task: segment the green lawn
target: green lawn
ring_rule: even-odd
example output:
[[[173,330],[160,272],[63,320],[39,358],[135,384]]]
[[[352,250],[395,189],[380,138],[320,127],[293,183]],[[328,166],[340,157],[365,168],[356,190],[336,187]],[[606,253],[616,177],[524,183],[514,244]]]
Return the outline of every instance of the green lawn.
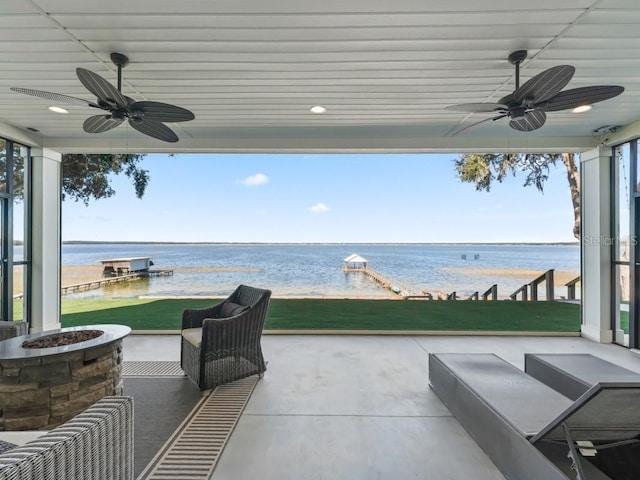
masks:
[[[627,335],[629,332],[629,312],[627,311],[621,310],[620,313],[620,329],[622,329]]]
[[[265,330],[298,329],[389,330],[443,330],[579,332],[580,328],[580,305],[557,302],[532,302],[432,301],[370,300],[335,299],[271,299]],[[216,300],[188,299],[78,299],[62,298],[62,322],[64,327],[89,324],[112,323],[127,325],[135,330],[180,329],[182,311],[186,308],[200,308],[214,304]]]

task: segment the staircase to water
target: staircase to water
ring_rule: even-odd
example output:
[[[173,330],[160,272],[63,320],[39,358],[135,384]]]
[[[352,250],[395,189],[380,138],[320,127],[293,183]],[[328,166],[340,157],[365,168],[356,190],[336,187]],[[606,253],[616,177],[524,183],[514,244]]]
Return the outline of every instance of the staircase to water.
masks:
[[[348,273],[361,273],[367,276],[380,285],[405,299],[413,299],[434,300],[434,294],[427,292],[421,292],[417,293],[398,282],[392,280],[379,272],[366,266],[344,266],[342,270]],[[555,295],[554,276],[554,269],[550,269],[545,272],[530,282],[523,285],[508,297],[514,301],[537,301],[542,299],[539,291],[540,285],[545,284],[544,300],[556,301]],[[436,296],[436,300],[453,300],[498,301],[498,285],[494,284],[481,294],[478,290],[465,298],[460,297],[456,290],[448,294],[441,292]],[[576,300],[576,285],[582,278],[578,276],[564,285],[567,289],[567,296],[560,299]]]

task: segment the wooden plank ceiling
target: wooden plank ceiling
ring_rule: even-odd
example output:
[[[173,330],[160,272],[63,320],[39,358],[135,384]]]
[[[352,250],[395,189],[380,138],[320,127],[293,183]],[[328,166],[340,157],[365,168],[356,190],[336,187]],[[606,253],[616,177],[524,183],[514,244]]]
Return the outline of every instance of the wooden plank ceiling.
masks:
[[[511,130],[506,120],[489,123],[464,135],[463,141],[509,140],[536,143],[554,137],[591,137],[594,130],[604,125],[626,125],[640,119],[640,3],[636,0],[384,0],[263,1],[159,0],[2,0],[0,10],[0,121],[19,129],[34,128],[50,144],[62,146],[86,145],[93,141],[102,146],[124,140],[139,148],[157,149],[163,146],[124,125],[104,134],[90,135],[82,131],[82,121],[97,112],[82,106],[66,106],[70,114],[62,115],[48,111],[49,101],[12,92],[9,87],[33,88],[94,100],[75,75],[75,67],[87,68],[116,84],[115,68],[109,58],[111,51],[128,54],[131,64],[124,70],[123,93],[137,100],[147,99],[176,104],[194,111],[196,120],[171,126],[181,138],[177,148],[196,145],[201,149],[262,138],[275,148],[299,138],[314,139],[316,145],[349,147],[349,139],[361,139],[352,146],[365,145],[364,139],[389,139],[389,148],[400,148],[406,139],[421,139],[426,148],[430,144],[456,147],[453,132],[487,116],[446,111],[445,106],[458,103],[495,101],[514,90],[514,67],[505,60],[511,50],[526,49],[530,54],[522,66],[522,81],[552,66],[570,63],[577,71],[568,88],[599,84],[618,84],[627,89],[620,97],[596,104],[589,113],[553,112],[543,128],[526,134]],[[308,109],[317,104],[327,108],[326,114],[312,114]]]

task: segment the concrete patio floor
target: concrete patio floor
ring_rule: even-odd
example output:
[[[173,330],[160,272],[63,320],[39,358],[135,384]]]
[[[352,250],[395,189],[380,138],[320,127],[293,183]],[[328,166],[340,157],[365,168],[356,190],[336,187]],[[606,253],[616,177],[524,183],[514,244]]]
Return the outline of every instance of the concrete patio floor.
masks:
[[[547,353],[591,353],[640,373],[640,356],[620,346],[597,344],[580,338],[536,337],[352,336],[280,336],[264,335],[261,341],[269,369],[257,386],[215,469],[212,479],[318,479],[408,479],[413,478],[494,480],[505,478],[428,387],[428,353],[445,352],[493,352],[522,369],[526,352]],[[124,360],[179,360],[179,338],[171,335],[131,335],[124,340]]]

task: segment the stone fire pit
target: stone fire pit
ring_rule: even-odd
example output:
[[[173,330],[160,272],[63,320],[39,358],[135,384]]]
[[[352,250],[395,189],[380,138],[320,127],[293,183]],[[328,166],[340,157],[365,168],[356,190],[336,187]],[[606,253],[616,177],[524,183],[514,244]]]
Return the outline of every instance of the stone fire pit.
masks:
[[[74,344],[90,340],[91,340],[105,333],[100,330],[74,330],[76,331],[71,331],[47,335],[30,340],[25,340],[21,345],[22,348],[48,348]]]
[[[130,333],[130,328],[119,325],[93,325],[81,327],[74,327],[44,332],[13,338],[0,342],[0,430],[25,430],[50,429],[65,422],[84,410],[104,396],[122,394],[122,339]]]

